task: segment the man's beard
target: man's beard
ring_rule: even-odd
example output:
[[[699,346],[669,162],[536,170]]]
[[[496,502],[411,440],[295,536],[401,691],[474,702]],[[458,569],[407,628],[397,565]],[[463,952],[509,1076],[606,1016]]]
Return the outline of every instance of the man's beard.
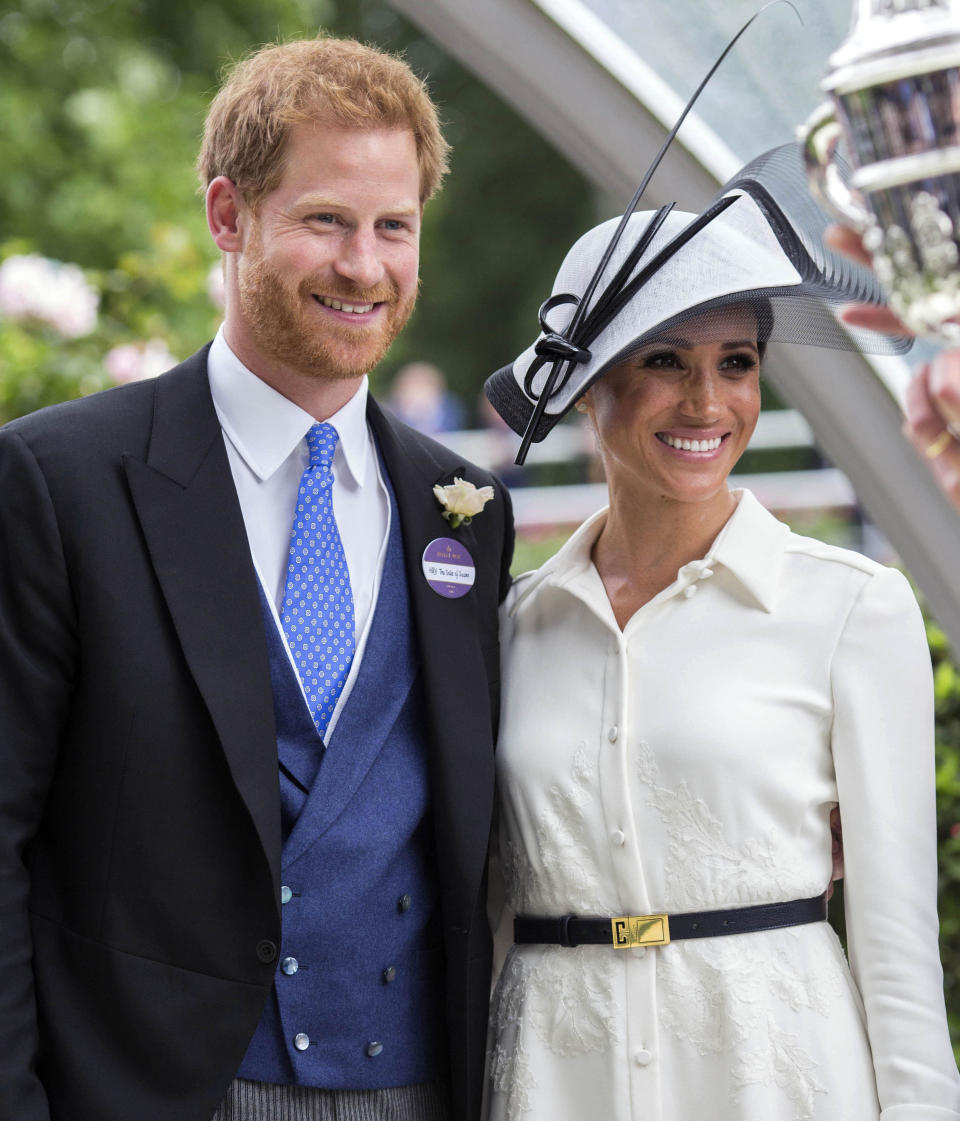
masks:
[[[363,376],[379,363],[411,314],[415,303],[415,294],[402,300],[396,283],[387,281],[368,289],[357,288],[341,280],[334,285],[317,277],[307,277],[293,289],[282,273],[264,262],[260,245],[256,242],[249,246],[239,270],[238,280],[240,312],[258,347],[265,355],[303,376],[329,380],[347,380]],[[354,327],[339,323],[319,309],[313,312],[314,293],[355,305],[383,303],[376,325]]]

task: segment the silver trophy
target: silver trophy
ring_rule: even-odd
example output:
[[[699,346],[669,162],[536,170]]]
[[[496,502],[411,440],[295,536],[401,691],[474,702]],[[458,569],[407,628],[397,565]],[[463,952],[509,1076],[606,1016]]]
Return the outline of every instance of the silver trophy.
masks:
[[[892,309],[913,331],[954,344],[960,342],[960,0],[857,0],[851,34],[829,60],[829,72],[821,87],[830,96],[799,131],[812,190],[841,222],[860,230]],[[836,150],[842,138],[854,167],[848,176]]]

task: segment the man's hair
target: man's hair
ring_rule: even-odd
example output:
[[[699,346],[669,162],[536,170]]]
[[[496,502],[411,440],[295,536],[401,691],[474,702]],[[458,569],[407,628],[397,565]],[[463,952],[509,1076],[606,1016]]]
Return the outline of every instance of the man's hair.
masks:
[[[283,174],[286,142],[290,129],[300,122],[313,121],[333,127],[356,129],[394,128],[411,130],[415,139],[420,181],[420,203],[434,196],[448,167],[449,146],[442,136],[436,109],[424,84],[402,59],[350,39],[322,37],[266,46],[234,65],[208,111],[197,169],[203,190],[220,174],[231,179],[248,205],[255,210],[263,196],[278,186]]]

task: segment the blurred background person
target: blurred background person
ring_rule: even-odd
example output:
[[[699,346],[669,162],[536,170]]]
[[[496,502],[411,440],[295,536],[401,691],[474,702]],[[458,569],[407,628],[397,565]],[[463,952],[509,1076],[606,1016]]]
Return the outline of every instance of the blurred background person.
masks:
[[[388,407],[396,417],[422,433],[430,435],[462,428],[464,423],[464,407],[459,398],[448,390],[445,376],[437,366],[425,361],[415,361],[402,366],[395,376],[387,402]]]

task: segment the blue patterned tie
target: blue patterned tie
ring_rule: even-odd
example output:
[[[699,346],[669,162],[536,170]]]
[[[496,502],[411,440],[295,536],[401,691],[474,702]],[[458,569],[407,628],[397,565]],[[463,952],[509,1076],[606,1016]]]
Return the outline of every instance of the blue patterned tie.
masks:
[[[333,511],[331,465],[339,435],[335,428],[326,422],[313,425],[306,436],[311,460],[301,479],[293,523],[281,620],[318,732],[323,737],[350,670],[355,648],[353,598],[345,555]]]

